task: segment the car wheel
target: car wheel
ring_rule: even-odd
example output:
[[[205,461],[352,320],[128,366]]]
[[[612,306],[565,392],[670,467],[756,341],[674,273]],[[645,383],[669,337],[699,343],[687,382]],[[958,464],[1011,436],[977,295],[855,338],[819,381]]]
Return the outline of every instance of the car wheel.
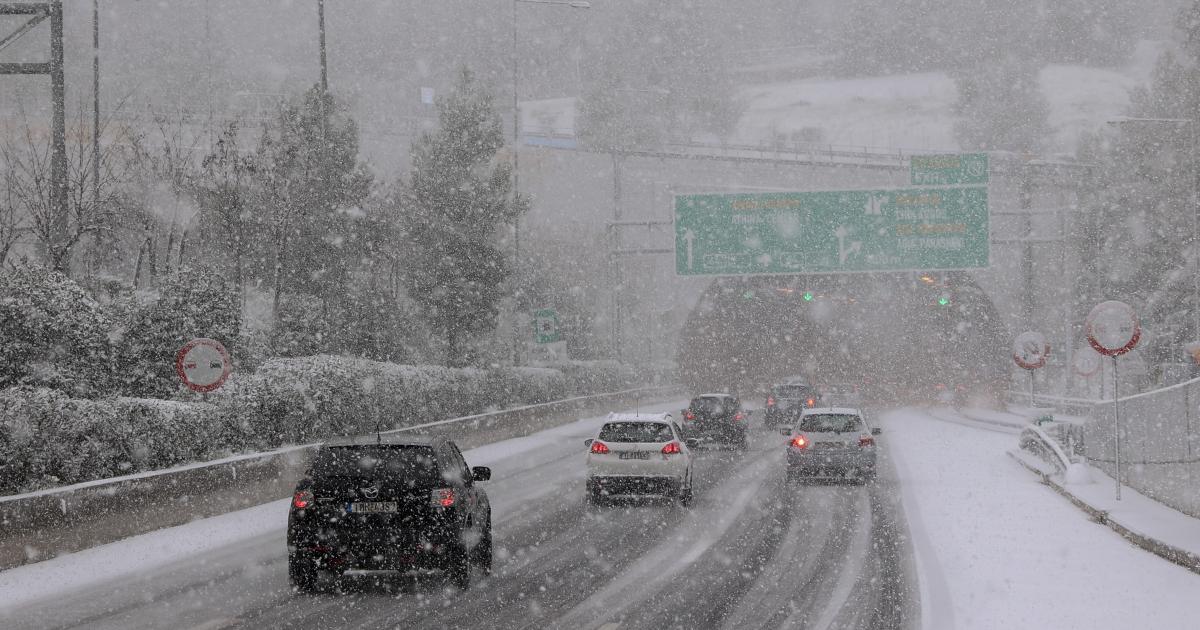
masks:
[[[317,577],[317,573],[316,566],[313,560],[301,557],[295,554],[291,554],[288,559],[289,579],[292,586],[299,592],[306,593],[310,593],[316,591]]]
[[[482,537],[474,549],[475,555],[475,564],[486,574],[490,574],[492,569],[493,559],[493,551],[491,523],[490,518],[485,526]]]
[[[467,549],[461,546],[458,546],[449,553],[446,562],[446,569],[447,576],[455,587],[460,591],[465,591],[469,589],[471,578],[471,557]]]

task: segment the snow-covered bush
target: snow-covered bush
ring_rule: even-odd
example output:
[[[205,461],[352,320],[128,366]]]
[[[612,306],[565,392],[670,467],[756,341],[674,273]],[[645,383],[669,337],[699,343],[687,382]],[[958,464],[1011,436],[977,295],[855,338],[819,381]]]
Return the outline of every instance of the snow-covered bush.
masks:
[[[34,267],[20,267],[0,275],[0,387],[29,385],[53,387],[81,397],[94,397],[106,389],[110,381],[112,355],[109,338],[113,325],[96,301],[64,274]]]

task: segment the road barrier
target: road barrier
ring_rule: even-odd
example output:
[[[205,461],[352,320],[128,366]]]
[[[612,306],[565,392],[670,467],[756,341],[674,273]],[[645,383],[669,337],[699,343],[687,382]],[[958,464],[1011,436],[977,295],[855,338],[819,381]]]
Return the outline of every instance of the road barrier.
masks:
[[[99,545],[135,535],[284,498],[291,494],[295,483],[305,471],[318,442],[102,480],[0,498],[0,570]],[[634,389],[580,397],[433,422],[384,432],[452,435],[463,449],[523,435],[571,421],[584,414],[682,394],[679,386]]]

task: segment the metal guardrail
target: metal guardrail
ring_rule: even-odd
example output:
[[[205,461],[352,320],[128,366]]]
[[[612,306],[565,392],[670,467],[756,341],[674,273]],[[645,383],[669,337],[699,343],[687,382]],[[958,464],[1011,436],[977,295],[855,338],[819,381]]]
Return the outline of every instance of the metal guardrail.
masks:
[[[1051,464],[1061,473],[1066,471],[1073,462],[1071,458],[1056,440],[1040,427],[1035,425],[1029,425],[1022,430],[1019,439],[1019,446]]]
[[[1076,415],[1088,416],[1095,406],[1112,401],[1106,401],[1094,399],[1064,397],[1041,394],[1035,394],[1034,399],[1035,404],[1047,405],[1055,410],[1059,410]],[[1014,405],[1028,405],[1030,398],[1029,391],[1005,390],[1005,401]]]
[[[163,528],[288,497],[319,443],[312,443],[204,462],[0,498],[0,570]],[[629,389],[420,424],[390,431],[386,433],[455,434],[460,447],[467,448],[526,434],[565,422],[597,408],[661,399],[682,392],[678,385]]]

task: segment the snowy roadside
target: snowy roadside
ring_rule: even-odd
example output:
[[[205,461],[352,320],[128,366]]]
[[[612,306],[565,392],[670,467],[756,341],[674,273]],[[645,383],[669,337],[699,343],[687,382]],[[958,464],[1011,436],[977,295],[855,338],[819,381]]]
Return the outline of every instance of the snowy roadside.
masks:
[[[1200,576],[1136,548],[1107,528],[1099,527],[1084,514],[1048,489],[1006,454],[1016,445],[1013,435],[936,420],[924,411],[902,410],[883,415],[885,432],[898,474],[920,574],[924,629],[959,628],[1192,628],[1200,611],[1194,595],[1200,591]]]
[[[282,544],[283,532],[286,527],[288,499],[283,499],[178,526],[162,529],[100,546],[0,572],[0,612],[63,593],[113,581],[125,575],[145,572],[225,547],[263,537],[279,537],[267,544]],[[560,443],[569,438],[579,438],[578,449],[583,450],[582,437],[590,436],[607,416],[597,416],[565,424],[523,437],[504,440],[463,452],[471,465],[492,465],[505,459],[518,459],[529,466],[542,459],[562,456],[558,449],[538,448],[551,443]],[[645,413],[677,411],[685,402],[674,401],[643,407]]]

